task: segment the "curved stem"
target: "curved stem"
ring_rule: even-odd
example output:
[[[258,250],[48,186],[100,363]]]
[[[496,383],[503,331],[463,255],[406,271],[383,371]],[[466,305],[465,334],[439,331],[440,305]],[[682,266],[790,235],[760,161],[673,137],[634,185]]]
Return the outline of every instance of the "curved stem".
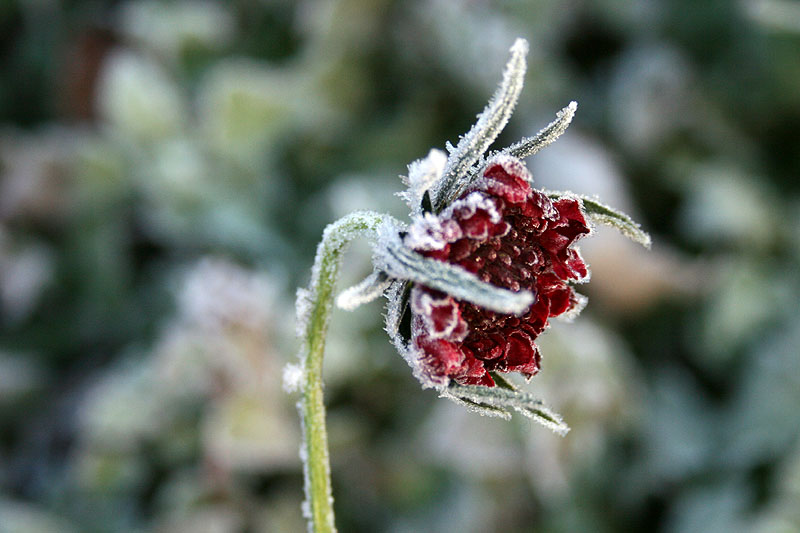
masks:
[[[342,218],[326,227],[317,250],[311,279],[308,289],[298,291],[298,323],[303,342],[301,357],[304,365],[303,397],[300,406],[304,432],[303,452],[306,500],[305,514],[309,520],[310,530],[316,533],[331,533],[336,531],[334,518],[322,379],[322,366],[325,343],[332,307],[334,287],[337,279],[343,253],[348,243],[359,236],[375,236],[379,227],[387,217],[373,212],[357,212]]]

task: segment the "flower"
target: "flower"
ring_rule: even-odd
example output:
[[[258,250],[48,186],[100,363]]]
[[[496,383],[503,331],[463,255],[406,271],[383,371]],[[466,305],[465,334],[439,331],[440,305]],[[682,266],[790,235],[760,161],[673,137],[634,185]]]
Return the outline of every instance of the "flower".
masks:
[[[516,292],[527,290],[536,295],[536,302],[521,315],[496,313],[420,284],[415,284],[411,292],[412,342],[420,352],[425,372],[438,377],[445,376],[461,384],[495,386],[490,372],[518,372],[529,378],[540,370],[540,354],[534,339],[548,327],[548,318],[566,314],[576,315],[586,302],[566,283],[588,281],[589,272],[574,243],[590,230],[579,199],[567,197],[553,201],[544,193],[530,188],[531,176],[523,164],[513,156],[503,156],[489,162],[482,178],[437,216],[431,215],[417,219],[404,239],[406,245],[425,256],[456,265],[477,276],[484,282]]]
[[[436,388],[440,394],[487,415],[509,418],[511,408],[562,433],[568,429],[559,416],[499,375],[516,371],[528,379],[540,371],[541,356],[535,339],[548,327],[550,317],[574,317],[587,301],[572,288],[572,284],[588,281],[589,271],[574,243],[591,232],[590,222],[610,225],[647,248],[651,239],[628,216],[587,197],[532,189],[532,177],[521,160],[538,152],[562,135],[573,118],[577,105],[574,101],[559,112],[556,119],[535,135],[487,156],[487,151],[509,119],[521,91],[526,65],[527,42],[519,38],[510,49],[511,55],[498,90],[469,132],[454,146],[447,144],[447,153],[433,148],[426,157],[411,164],[405,182],[409,189],[400,194],[411,209],[411,224],[372,212],[353,213],[326,228],[318,253],[309,290],[298,291],[299,324],[312,324],[312,297],[324,283],[333,283],[335,259],[331,259],[349,240],[366,234],[374,237],[374,272],[362,282],[340,294],[337,304],[348,310],[384,294],[388,300],[385,329],[424,387]]]

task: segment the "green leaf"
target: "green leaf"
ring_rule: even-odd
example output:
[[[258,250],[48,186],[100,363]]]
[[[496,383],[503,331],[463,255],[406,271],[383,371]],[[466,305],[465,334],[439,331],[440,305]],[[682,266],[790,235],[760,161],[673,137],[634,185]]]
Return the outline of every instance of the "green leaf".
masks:
[[[479,402],[473,401],[467,398],[452,396],[448,396],[448,398],[464,406],[469,410],[477,413],[483,416],[497,417],[507,420],[511,420],[511,414],[508,410],[498,407]]]
[[[361,305],[369,302],[380,296],[389,285],[391,281],[385,273],[380,271],[375,271],[355,286],[353,286],[340,293],[336,301],[338,307],[345,310],[352,310]]]
[[[505,68],[500,86],[490,100],[483,112],[478,116],[478,120],[468,133],[463,136],[455,148],[448,144],[449,157],[441,179],[433,191],[433,206],[436,213],[440,212],[456,198],[470,183],[463,178],[473,175],[470,170],[480,159],[501,132],[510,118],[521,92],[527,65],[525,60],[529,47],[528,42],[523,39],[517,39],[510,50],[510,58]]]
[[[426,257],[405,246],[400,237],[396,233],[387,235],[383,239],[383,247],[377,250],[375,258],[376,266],[393,278],[410,280],[444,292],[454,297],[502,314],[522,314],[535,302],[535,295],[529,291],[516,292],[484,282],[473,274],[458,266]]]
[[[512,391],[516,391],[517,389],[512,383],[507,380],[500,374],[496,372],[489,372],[490,375],[495,382],[496,386]]]
[[[577,102],[574,101],[557,113],[557,118],[532,137],[524,138],[518,142],[502,150],[501,153],[506,153],[519,159],[523,159],[536,153],[556,140],[564,133],[574,117],[577,106]]]
[[[506,413],[512,409],[538,422],[558,434],[563,436],[570,430],[560,415],[547,408],[540,400],[529,394],[515,389],[511,390],[502,386],[492,387],[451,384],[441,392],[441,396],[445,397],[479,411],[482,414],[491,414],[481,412],[485,410],[502,411]],[[497,414],[491,413],[492,416],[503,416]],[[507,381],[501,380],[509,385]]]

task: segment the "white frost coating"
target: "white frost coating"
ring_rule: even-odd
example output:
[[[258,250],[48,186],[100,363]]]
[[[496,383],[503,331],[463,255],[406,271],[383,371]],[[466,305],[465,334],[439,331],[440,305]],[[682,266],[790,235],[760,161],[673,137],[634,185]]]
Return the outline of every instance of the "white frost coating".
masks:
[[[479,209],[486,211],[489,215],[491,222],[495,224],[499,223],[502,218],[501,214],[497,211],[494,201],[484,193],[478,191],[474,191],[465,197],[454,202],[441,214],[441,218],[452,218],[454,213],[458,213],[462,219],[466,219],[471,217]]]
[[[307,529],[308,533],[314,533],[314,527],[312,510],[311,505],[311,483],[309,463],[309,459],[308,442],[306,434],[306,428],[303,402],[299,401],[296,406],[300,418],[302,433],[302,437],[301,444],[299,448],[299,456],[303,465],[304,483],[304,500],[301,504],[301,508],[302,516],[307,520]],[[322,449],[324,456],[324,463],[329,465],[330,461],[327,448]],[[333,497],[329,493],[328,498],[332,509]],[[330,531],[336,532],[334,524],[330,523]]]
[[[505,418],[508,409],[512,409],[534,420],[562,436],[569,432],[569,428],[563,421],[562,417],[545,406],[541,401],[529,394],[516,390],[510,390],[500,387],[490,387],[454,385],[441,392],[441,396],[465,405],[476,411],[488,416],[499,416]]]
[[[480,191],[475,191],[451,204],[439,215],[428,213],[414,219],[403,242],[408,247],[417,250],[439,250],[463,237],[463,231],[454,218],[457,213],[461,219],[467,219],[473,216],[479,209],[485,211],[489,216],[491,223],[498,224],[502,219],[494,201],[484,193]]]
[[[296,310],[296,336],[299,338],[303,338],[305,333],[305,328],[309,321],[312,308],[311,294],[309,290],[304,288],[298,288],[296,292],[295,308]]]
[[[397,279],[407,279],[446,293],[457,299],[464,300],[489,310],[504,314],[515,314],[520,315],[526,311],[535,300],[535,295],[528,291],[516,292],[484,282],[476,276],[459,266],[425,257],[404,245],[399,235],[395,234],[381,235],[381,246],[376,247],[374,260],[377,268],[385,272],[390,276]]]
[[[321,352],[311,353],[310,347],[316,336],[324,335],[330,319],[330,313],[333,302],[329,295],[335,284],[344,248],[352,240],[361,236],[376,237],[379,227],[392,217],[365,211],[350,214],[327,226],[324,231],[322,240],[318,246],[308,288],[299,290],[297,294],[297,328],[302,344],[299,354],[305,373],[303,383],[304,389],[313,388],[316,384],[307,382],[321,370]],[[311,449],[305,427],[320,429],[321,433],[316,433],[324,442],[324,408],[309,402],[308,411],[314,418],[307,422],[303,421],[303,442],[301,452],[304,468],[304,485],[306,496],[306,502],[310,502],[312,486],[310,460],[324,469],[323,479],[329,479],[329,462],[327,446],[321,445]],[[332,500],[329,483],[323,482],[330,505],[320,507],[326,524],[319,524],[331,531],[335,531],[332,512]],[[306,401],[311,401],[307,394],[298,406],[302,420]],[[313,520],[309,519],[308,527],[310,532],[314,528]],[[319,439],[315,439],[314,443],[319,444]]]
[[[555,318],[564,322],[572,322],[583,310],[586,306],[588,302],[588,297],[582,294],[575,292],[573,292],[576,302],[571,309]]]
[[[407,204],[411,210],[412,216],[421,215],[422,211],[421,203],[424,193],[439,181],[444,171],[447,160],[447,154],[441,150],[435,149],[431,149],[429,153],[425,158],[415,161],[409,165],[409,176],[402,181],[408,186],[408,190],[398,194]]]
[[[375,299],[380,296],[391,283],[391,280],[384,274],[380,272],[374,272],[356,285],[349,288],[340,293],[336,301],[337,307],[347,311],[351,311],[358,307]]]
[[[432,388],[442,391],[449,383],[449,378],[445,376],[431,376],[422,361],[423,354],[411,343],[400,334],[399,328],[403,312],[402,297],[407,284],[402,281],[395,281],[387,291],[387,303],[385,319],[385,329],[396,349],[411,367],[413,376],[421,383],[423,389]]]
[[[415,217],[412,224],[408,229],[408,233],[405,238],[404,241],[407,246],[418,250],[441,250],[449,243],[454,242],[463,236],[462,230],[457,222],[451,218],[446,216],[438,216],[431,213],[425,213],[424,215]]]
[[[282,378],[284,391],[290,393],[298,392],[302,390],[305,374],[303,366],[301,364],[289,363],[284,366]]]
[[[323,233],[323,238],[317,248],[310,281],[307,289],[300,288],[297,292],[296,303],[296,328],[297,336],[304,342],[313,306],[313,297],[319,286],[322,266],[334,250],[341,250],[346,244],[359,237],[372,237],[379,240],[376,236],[379,232],[377,228],[379,224],[385,225],[394,219],[390,216],[368,211],[359,211],[348,215],[326,227]],[[328,265],[328,274],[330,279],[325,280],[331,284],[335,284],[339,263]],[[403,227],[402,223],[398,221],[391,223],[392,227]],[[339,254],[337,261],[341,261],[341,254]],[[323,305],[330,305],[330,302],[324,302]],[[300,353],[306,352],[304,347]]]
[[[473,127],[460,140],[455,149],[448,143],[447,147],[450,154],[441,180],[433,192],[433,202],[435,210],[441,210],[466,187],[472,166],[478,161],[506,125],[518,100],[523,85],[526,68],[525,60],[528,50],[528,42],[518,38],[510,49],[511,57],[506,65],[500,86],[493,96]]]
[[[502,407],[486,404],[480,405],[472,401],[468,401],[464,399],[449,393],[445,389],[445,391],[440,392],[440,398],[445,398],[450,400],[457,404],[467,408],[468,411],[476,413],[482,416],[501,418],[505,420],[511,420],[512,416],[510,412]]]
[[[443,298],[435,298],[428,292],[422,290],[418,287],[413,288],[410,301],[412,311],[421,317],[427,327],[427,335],[432,338],[446,338],[452,342],[462,341],[468,333],[468,329],[463,319],[459,316],[458,309],[452,297],[446,296]],[[447,318],[447,326],[441,331],[437,331],[433,321],[434,308],[444,306],[450,309],[450,314]],[[453,335],[457,328],[461,329],[458,335]]]
[[[570,124],[574,116],[577,109],[577,102],[573,101],[568,105],[557,113],[557,118],[532,137],[524,138],[520,141],[502,150],[501,154],[507,154],[522,159],[530,156],[536,153],[556,140],[564,133]]]
[[[508,174],[521,177],[529,183],[533,183],[533,178],[527,166],[517,157],[503,152],[501,152],[489,158],[486,165],[487,168],[492,165],[500,165]]]
[[[305,427],[305,419],[303,405],[302,401],[298,401],[296,405],[300,420],[301,432],[301,443],[299,447],[299,457],[303,465],[304,483],[304,500],[301,504],[301,508],[302,516],[307,520],[307,530],[312,532],[312,522],[310,486],[311,484],[309,474],[308,461],[309,455],[308,455],[306,434]]]

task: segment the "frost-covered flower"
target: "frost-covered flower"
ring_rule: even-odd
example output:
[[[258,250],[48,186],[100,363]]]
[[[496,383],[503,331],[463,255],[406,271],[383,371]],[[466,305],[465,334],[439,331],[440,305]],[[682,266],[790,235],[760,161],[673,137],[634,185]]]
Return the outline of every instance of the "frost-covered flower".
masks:
[[[563,432],[566,428],[561,419],[528,394],[520,391],[499,374],[517,372],[529,379],[539,371],[541,358],[535,339],[548,327],[551,316],[575,317],[587,300],[574,291],[573,284],[588,281],[589,271],[574,243],[591,232],[590,222],[610,224],[647,247],[650,239],[630,218],[588,197],[533,189],[533,178],[521,160],[549,145],[565,131],[578,107],[574,101],[559,112],[556,119],[534,136],[487,155],[487,151],[509,119],[521,91],[526,65],[527,42],[519,38],[512,47],[501,85],[473,127],[454,147],[447,143],[448,153],[434,149],[426,157],[409,165],[408,190],[400,194],[412,211],[410,225],[377,213],[354,213],[327,228],[315,263],[324,267],[326,254],[362,233],[375,235],[374,257],[375,271],[361,283],[342,293],[337,301],[341,308],[350,309],[384,294],[389,299],[385,326],[399,352],[403,355],[424,387],[436,388],[440,394],[489,415],[509,417],[511,408]],[[324,274],[316,266],[309,290],[298,293],[299,324],[309,324],[312,294]]]
[[[531,189],[531,175],[519,160],[510,156],[499,156],[487,165],[482,178],[437,216],[428,216],[415,220],[404,240],[405,244],[423,255],[458,266],[475,275],[484,282],[516,292],[526,290],[535,296],[534,303],[524,313],[510,314],[496,313],[420,284],[415,284],[411,291],[412,343],[421,353],[421,362],[429,376],[446,376],[461,384],[495,386],[490,372],[518,372],[529,378],[539,372],[540,354],[534,339],[548,327],[548,318],[566,314],[577,314],[586,302],[567,283],[587,281],[590,272],[573,243],[590,232],[580,199],[567,196],[553,201],[545,193]]]

